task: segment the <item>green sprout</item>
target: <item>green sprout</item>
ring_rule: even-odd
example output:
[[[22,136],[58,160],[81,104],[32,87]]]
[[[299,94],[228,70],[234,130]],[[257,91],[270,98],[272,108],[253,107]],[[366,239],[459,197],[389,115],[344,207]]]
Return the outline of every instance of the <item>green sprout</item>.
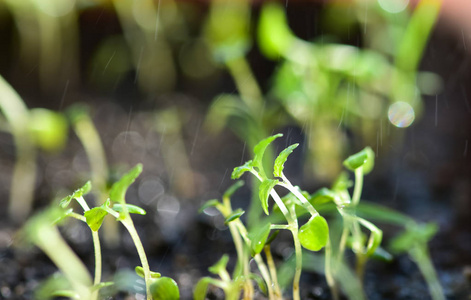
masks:
[[[232,174],[232,179],[237,179],[247,172],[252,173],[261,183],[259,187],[259,193],[261,204],[265,213],[269,216],[269,197],[271,196],[287,222],[287,224],[271,224],[270,229],[285,229],[292,232],[295,249],[296,265],[293,283],[293,299],[300,299],[299,290],[299,284],[302,268],[302,250],[301,246],[312,251],[318,251],[325,247],[328,241],[329,235],[329,230],[326,220],[322,217],[298,188],[293,186],[283,173],[283,167],[289,154],[299,145],[295,144],[290,146],[281,152],[275,161],[273,174],[275,178],[268,177],[263,164],[263,156],[266,149],[275,139],[281,137],[283,134],[277,134],[260,141],[254,148],[254,158],[243,165],[235,168]],[[298,221],[298,217],[295,207],[296,203],[301,206],[310,214],[310,219],[303,225],[299,228]],[[280,186],[285,188],[293,195],[297,202],[289,202],[285,203],[273,187]]]

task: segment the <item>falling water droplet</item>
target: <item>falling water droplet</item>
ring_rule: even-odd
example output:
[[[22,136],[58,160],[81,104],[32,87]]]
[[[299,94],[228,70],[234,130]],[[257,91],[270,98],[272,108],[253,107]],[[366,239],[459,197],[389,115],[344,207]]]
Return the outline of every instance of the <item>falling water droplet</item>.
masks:
[[[415,118],[415,114],[414,110],[410,104],[402,101],[398,101],[390,105],[388,112],[388,118],[391,123],[395,126],[401,128],[405,128],[411,125]]]

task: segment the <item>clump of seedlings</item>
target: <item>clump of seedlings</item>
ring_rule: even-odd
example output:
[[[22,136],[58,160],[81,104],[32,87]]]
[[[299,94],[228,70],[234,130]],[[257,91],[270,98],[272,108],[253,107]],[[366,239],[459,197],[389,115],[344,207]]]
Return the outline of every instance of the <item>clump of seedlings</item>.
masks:
[[[89,181],[82,187],[60,201],[61,209],[54,207],[30,220],[26,227],[26,232],[29,237],[40,249],[44,251],[59,268],[64,275],[55,285],[49,285],[42,297],[46,298],[58,296],[63,296],[78,299],[88,300],[99,299],[99,289],[113,284],[113,282],[102,282],[102,260],[100,240],[98,232],[106,216],[109,215],[113,217],[125,227],[130,234],[139,256],[142,265],[135,268],[136,273],[145,279],[147,300],[166,300],[179,299],[179,290],[175,281],[167,277],[161,277],[161,274],[150,270],[149,264],[141,241],[134,225],[131,214],[146,215],[145,211],[140,207],[126,203],[125,198],[126,191],[142,171],[142,165],[138,164],[111,187],[109,198],[102,205],[90,208],[83,196],[91,190],[91,185]],[[73,252],[60,235],[57,228],[57,222],[68,217],[72,217],[86,223],[92,232],[95,256],[95,272],[93,282],[86,268],[80,260]],[[83,214],[75,213],[72,208],[65,210],[72,200],[76,200],[83,210]]]
[[[247,227],[241,219],[245,211],[232,208],[231,197],[243,185],[243,181],[238,181],[225,192],[221,201],[214,199],[207,202],[201,207],[201,211],[211,207],[216,208],[223,216],[231,234],[237,255],[237,261],[232,275],[228,270],[229,255],[225,255],[208,270],[220,278],[204,277],[194,286],[194,300],[206,300],[209,284],[222,289],[227,300],[256,298],[257,292],[255,286],[271,300],[283,299],[283,290],[287,288],[280,280],[286,281],[286,270],[294,270],[291,276],[292,299],[300,299],[300,281],[302,270],[314,270],[324,275],[334,300],[340,299],[342,293],[349,299],[367,299],[362,287],[366,263],[371,258],[380,258],[386,261],[392,260],[393,256],[380,246],[382,239],[382,232],[371,220],[405,227],[404,233],[393,239],[389,248],[394,253],[406,252],[419,266],[434,300],[445,299],[426,245],[438,229],[435,224],[419,224],[409,217],[384,207],[362,201],[363,177],[374,168],[374,152],[368,147],[346,159],[343,165],[355,174],[354,184],[343,172],[330,188],[322,188],[311,195],[292,184],[283,172],[288,157],[299,145],[294,144],[281,151],[273,163],[273,170],[269,172],[264,163],[264,153],[273,141],[283,135],[277,134],[262,140],[255,146],[253,159],[233,169],[232,178],[238,179],[247,172],[252,174],[260,183],[258,187],[259,200],[266,216],[255,226]],[[59,296],[75,299],[99,299],[101,289],[115,283],[102,281],[102,258],[99,231],[107,214],[112,216],[127,229],[137,250],[141,263],[134,271],[145,280],[147,300],[172,300],[180,298],[178,285],[174,280],[151,270],[144,249],[130,214],[146,215],[145,211],[140,207],[126,203],[125,196],[127,190],[143,170],[139,163],[111,187],[108,199],[99,206],[91,208],[84,197],[91,189],[90,182],[61,200],[59,205],[37,215],[27,223],[26,232],[30,239],[51,258],[61,271],[61,275],[55,275],[44,283],[36,295],[43,300]],[[91,231],[95,255],[95,270],[93,279],[85,266],[60,235],[57,224],[69,216],[87,224]],[[271,251],[271,245],[280,230],[288,230],[292,236],[295,254],[280,266],[276,264]],[[350,270],[346,252],[350,248],[355,258],[354,272]],[[84,211],[81,215],[68,207],[74,199]],[[287,194],[281,197],[277,187],[286,189]],[[250,267],[252,259],[257,267],[257,271]],[[270,196],[275,202],[270,210]],[[353,185],[353,192],[350,196],[349,190]]]

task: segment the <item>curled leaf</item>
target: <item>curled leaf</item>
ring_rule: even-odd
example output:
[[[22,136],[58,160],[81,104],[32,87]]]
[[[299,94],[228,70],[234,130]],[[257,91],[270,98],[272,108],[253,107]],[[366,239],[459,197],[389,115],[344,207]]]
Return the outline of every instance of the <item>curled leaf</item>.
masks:
[[[245,172],[249,171],[249,172],[253,170],[253,164],[252,160],[248,160],[244,165],[234,168],[233,173],[232,171],[231,178],[234,179],[239,179]]]
[[[140,174],[142,171],[142,164],[138,164],[127,173],[123,175],[119,181],[113,184],[110,191],[110,199],[119,203],[123,204],[125,201],[125,196],[126,192],[129,187],[135,180]]]
[[[266,179],[260,184],[259,189],[259,195],[263,210],[267,215],[269,214],[268,207],[268,201],[271,190],[279,183],[279,181],[275,179]]]
[[[199,213],[203,212],[206,209],[210,207],[215,207],[221,203],[216,199],[211,199],[213,200],[209,200],[202,205],[199,210]]]
[[[258,169],[260,173],[263,177],[266,177],[265,174],[263,166],[263,156],[267,147],[272,143],[275,139],[283,136],[284,135],[280,133],[269,137],[264,139],[257,144],[254,148],[254,152],[253,167],[259,168]]]
[[[284,164],[286,161],[288,157],[299,144],[297,143],[288,147],[281,152],[276,159],[274,165],[274,171],[273,173],[275,177],[282,177],[282,173],[284,168]]]
[[[144,278],[145,278],[145,276],[144,269],[140,266],[136,266],[135,269],[136,274],[141,277]],[[154,279],[162,277],[160,276],[162,275],[158,272],[156,272],[150,271],[151,275],[151,278],[155,278]]]
[[[245,212],[245,211],[239,209],[233,212],[228,216],[226,218],[224,223],[227,225],[229,223],[241,217]]]
[[[150,286],[150,292],[152,296],[152,299],[157,300],[176,300],[180,299],[180,295],[178,286],[176,282],[172,278],[166,277],[161,277],[154,280]]]
[[[137,214],[142,215],[146,215],[146,211],[140,207],[135,205],[129,204],[125,204],[126,207],[129,213]],[[121,204],[114,204],[112,208],[114,210],[120,213],[123,212],[123,205]]]
[[[240,180],[239,180],[236,182],[227,189],[223,196],[223,198],[228,198],[232,197],[232,196],[238,189],[244,185],[244,181]]]
[[[368,174],[373,168],[374,164],[374,159],[375,155],[373,151],[370,147],[366,147],[366,148],[359,152],[350,156],[344,161],[344,165],[349,169],[353,171],[358,168],[362,166],[363,166],[363,172],[364,174]]]

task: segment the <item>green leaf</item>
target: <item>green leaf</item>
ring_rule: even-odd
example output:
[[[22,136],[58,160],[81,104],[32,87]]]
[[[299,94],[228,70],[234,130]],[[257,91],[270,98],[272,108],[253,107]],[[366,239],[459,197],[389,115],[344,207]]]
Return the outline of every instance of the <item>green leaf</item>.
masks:
[[[30,131],[34,140],[38,146],[47,151],[57,151],[63,149],[66,143],[68,136],[68,123],[66,118],[63,114],[42,108],[35,108],[30,110],[28,122],[29,128]]]
[[[349,177],[348,173],[344,171],[345,172],[341,172],[341,173],[334,182],[332,186],[332,190],[335,191],[342,191],[347,190],[351,187],[353,186],[353,181],[349,179]]]
[[[332,191],[327,188],[321,188],[310,197],[310,203],[314,205],[318,205],[330,202],[334,202],[335,204],[335,192]]]
[[[246,212],[241,209],[237,209],[237,210],[233,212],[228,216],[226,218],[224,224],[226,225],[231,222],[241,217],[241,216]]]
[[[276,159],[274,165],[274,171],[273,173],[275,177],[282,177],[282,173],[284,168],[284,164],[286,161],[288,157],[299,144],[297,143],[288,147],[281,152]]]
[[[427,243],[435,235],[438,230],[438,225],[434,223],[428,223],[424,224],[416,224],[412,226],[407,227],[405,232],[393,239],[390,244],[391,250],[397,253],[405,252],[409,250],[417,245],[423,245]]]
[[[227,262],[228,264],[229,256],[226,254],[224,254],[218,262],[212,266],[208,268],[209,271],[214,274],[220,274],[222,270],[223,271],[226,270]]]
[[[142,215],[146,215],[146,211],[140,207],[135,205],[129,204],[125,204],[126,207],[129,213],[137,214]],[[112,208],[114,210],[120,213],[123,212],[123,205],[121,204],[114,204]]]
[[[259,189],[259,195],[263,210],[267,215],[269,214],[268,207],[268,201],[271,190],[276,186],[279,181],[275,179],[266,179],[260,184]]]
[[[318,251],[323,248],[326,244],[328,240],[329,235],[329,231],[327,223],[325,219],[319,215],[311,217],[309,221],[300,228],[298,235],[300,241],[302,246],[307,249],[313,251]]]
[[[54,291],[51,295],[53,297],[63,297],[71,299],[80,299],[80,295],[75,291],[71,290],[56,290],[58,291]]]
[[[90,228],[94,231],[98,231],[102,224],[105,217],[108,213],[108,212],[101,207],[95,207],[85,212],[84,215],[86,219],[86,221]]]
[[[136,266],[135,269],[136,274],[141,277],[144,278],[145,278],[145,276],[144,269],[140,266]],[[151,279],[152,278],[156,279],[161,277],[161,274],[158,272],[156,272],[150,271],[151,275]]]
[[[258,170],[261,176],[265,178],[266,177],[263,166],[263,156],[267,147],[277,138],[278,138],[284,135],[280,133],[269,137],[264,139],[257,144],[254,148],[254,152],[253,167],[259,168],[258,169]]]
[[[206,209],[210,207],[215,207],[220,204],[222,204],[216,199],[211,199],[213,200],[209,200],[202,205],[199,210],[199,213],[201,213]]]
[[[65,197],[61,200],[59,205],[63,208],[66,208],[74,198],[78,198],[83,196],[90,192],[92,186],[90,181],[87,181],[82,187],[76,190],[70,195]]]
[[[196,300],[205,300],[206,298],[207,290],[209,285],[213,279],[209,277],[204,277],[200,279],[196,285],[193,291],[193,299]]]
[[[249,171],[249,172],[253,170],[253,164],[252,160],[248,160],[244,165],[237,167],[235,167],[231,175],[231,178],[234,179],[239,179],[245,172]]]
[[[386,262],[392,262],[393,258],[393,256],[383,248],[381,247],[377,247],[375,251],[371,257],[374,259]]]
[[[249,233],[250,245],[251,251],[251,255],[254,256],[262,251],[265,245],[270,232],[270,226],[271,224],[267,222],[266,224],[257,228],[252,232]]]
[[[231,198],[234,193],[241,187],[244,185],[244,181],[240,180],[239,180],[228,188],[225,193],[224,192],[223,198]]]
[[[151,283],[150,287],[150,291],[153,300],[176,300],[180,299],[180,295],[178,286],[176,282],[172,278],[166,277],[163,277],[156,279]]]
[[[263,6],[260,17],[258,28],[258,40],[259,46],[263,54],[269,58],[275,59],[280,56],[283,56],[290,48],[295,38],[288,25],[285,11],[281,5],[271,2]]]
[[[140,174],[142,171],[142,164],[138,164],[127,173],[123,175],[119,181],[113,184],[110,191],[110,199],[113,201],[123,204],[125,203],[125,196],[126,192],[129,187],[135,180]]]
[[[375,155],[373,151],[370,147],[366,147],[366,148],[359,152],[349,157],[344,161],[344,165],[349,169],[353,171],[358,168],[362,166],[363,166],[363,174],[367,174],[373,169],[374,163],[374,159]]]

